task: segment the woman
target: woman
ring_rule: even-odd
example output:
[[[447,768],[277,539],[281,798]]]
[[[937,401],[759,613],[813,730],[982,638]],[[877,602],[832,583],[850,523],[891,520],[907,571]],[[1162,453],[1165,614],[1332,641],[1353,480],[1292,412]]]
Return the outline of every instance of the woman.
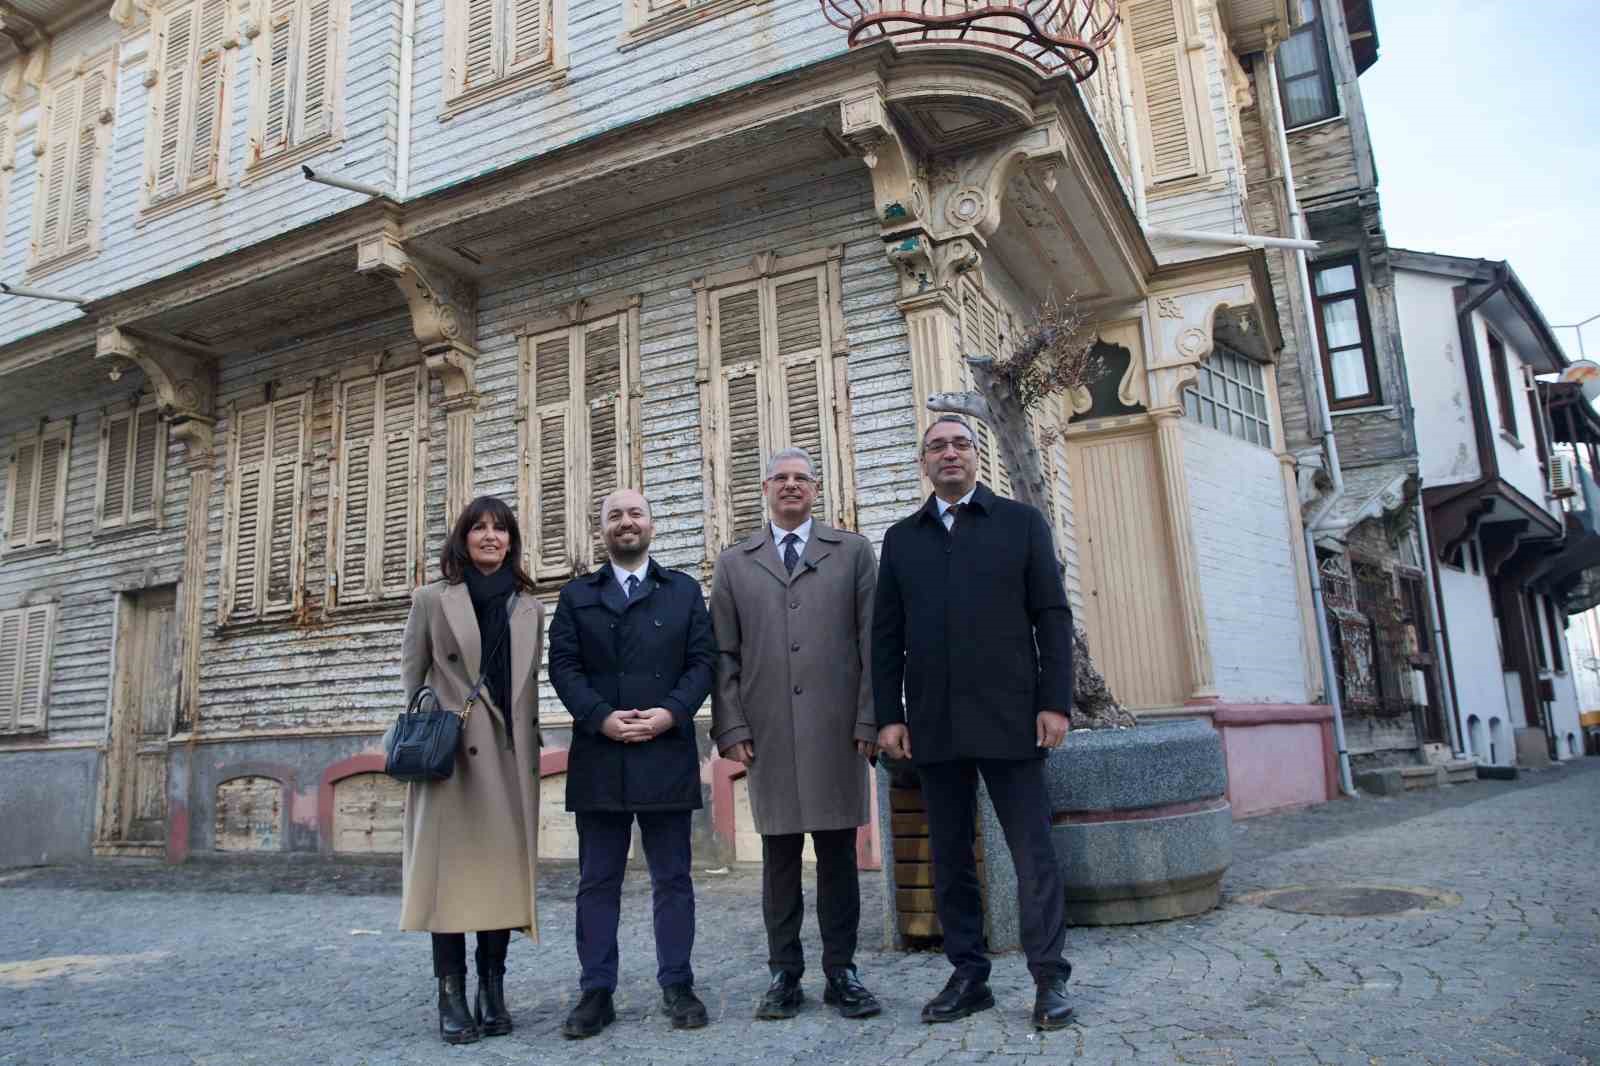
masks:
[[[487,495],[473,500],[460,516],[440,555],[442,578],[415,593],[402,642],[402,676],[408,700],[422,685],[431,686],[443,707],[462,712],[481,669],[484,684],[466,719],[454,772],[448,780],[408,785],[405,815],[401,929],[432,932],[434,969],[439,988],[440,1033],[447,1044],[462,1044],[512,1031],[503,993],[506,951],[512,929],[521,929],[537,942],[535,894],[538,814],[538,734],[535,715],[544,611],[521,564],[522,542],[515,516],[502,500]],[[477,991],[474,1010],[465,1001],[465,932],[476,932]]]

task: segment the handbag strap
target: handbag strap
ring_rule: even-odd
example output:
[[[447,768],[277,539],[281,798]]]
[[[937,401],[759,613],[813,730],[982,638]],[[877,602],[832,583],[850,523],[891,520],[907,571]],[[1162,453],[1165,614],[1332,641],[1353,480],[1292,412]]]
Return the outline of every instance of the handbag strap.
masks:
[[[496,656],[506,640],[508,640],[511,627],[511,618],[520,590],[514,590],[506,603],[507,625],[500,638],[493,647],[480,661],[480,675],[467,696],[461,715],[464,721],[467,718],[476,702],[486,678],[488,663]],[[510,715],[510,709],[503,709],[503,714]]]

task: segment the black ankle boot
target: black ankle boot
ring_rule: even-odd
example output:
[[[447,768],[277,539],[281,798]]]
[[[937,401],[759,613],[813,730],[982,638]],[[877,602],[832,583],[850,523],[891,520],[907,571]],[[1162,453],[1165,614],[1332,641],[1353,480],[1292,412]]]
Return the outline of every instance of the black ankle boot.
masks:
[[[510,1034],[513,1024],[505,1003],[503,987],[504,968],[497,971],[479,970],[475,1011],[475,1017],[483,1036],[498,1036]]]
[[[441,1038],[448,1044],[463,1044],[476,1042],[480,1039],[481,1033],[468,1007],[465,996],[465,975],[453,975],[439,979],[439,1023]]]

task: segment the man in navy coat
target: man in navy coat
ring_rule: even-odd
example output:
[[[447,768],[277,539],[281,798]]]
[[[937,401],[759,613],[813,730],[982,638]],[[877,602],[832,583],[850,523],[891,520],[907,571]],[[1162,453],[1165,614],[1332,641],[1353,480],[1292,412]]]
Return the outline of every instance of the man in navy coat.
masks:
[[[913,760],[922,780],[930,830],[936,910],[943,928],[945,954],[956,970],[945,987],[921,1012],[924,1022],[949,1022],[993,1006],[974,847],[977,777],[982,774],[1015,864],[1022,942],[1037,989],[1032,1023],[1043,1030],[1069,1024],[1063,886],[1051,839],[1051,813],[1042,759],[1067,736],[1072,695],[1072,622],[1048,525],[1037,508],[997,496],[977,479],[976,438],[968,422],[948,414],[931,423],[921,442],[922,466],[934,492],[916,513],[892,526],[883,540],[872,630],[873,687],[880,746],[891,757]]]
[[[699,582],[684,572],[663,568],[648,555],[654,527],[648,503],[637,490],[617,490],[603,500],[599,518],[610,561],[563,587],[550,625],[549,675],[574,723],[567,774],[566,808],[576,813],[580,864],[576,928],[581,997],[562,1027],[567,1038],[592,1037],[616,1018],[612,998],[617,979],[621,887],[633,823],[637,819],[652,881],[654,926],[663,1008],[675,1028],[698,1028],[707,1024],[707,1011],[694,992],[690,957],[694,934],[694,902],[690,860],[690,812],[703,806],[693,717],[712,688],[717,651]]]

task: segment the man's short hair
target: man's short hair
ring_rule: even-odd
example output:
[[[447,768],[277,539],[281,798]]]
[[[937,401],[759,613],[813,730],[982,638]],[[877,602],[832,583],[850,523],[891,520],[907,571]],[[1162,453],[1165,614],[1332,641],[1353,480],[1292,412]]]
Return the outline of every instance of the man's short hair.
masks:
[[[954,413],[944,413],[935,418],[923,433],[922,438],[922,443],[925,447],[929,432],[942,423],[951,423],[959,425],[967,431],[969,437],[976,442],[977,436],[975,430],[965,417]]]
[[[598,509],[597,518],[601,526],[604,527],[606,510],[610,501],[617,493],[625,491],[634,491],[639,493],[644,503],[644,509],[647,516],[653,518],[653,511],[649,501],[640,490],[625,486],[608,492],[602,499]]]
[[[780,450],[771,456],[766,465],[764,479],[770,478],[775,474],[777,466],[780,462],[790,459],[800,459],[806,463],[808,474],[816,481],[817,475],[815,466],[808,452],[804,448],[792,447]]]

